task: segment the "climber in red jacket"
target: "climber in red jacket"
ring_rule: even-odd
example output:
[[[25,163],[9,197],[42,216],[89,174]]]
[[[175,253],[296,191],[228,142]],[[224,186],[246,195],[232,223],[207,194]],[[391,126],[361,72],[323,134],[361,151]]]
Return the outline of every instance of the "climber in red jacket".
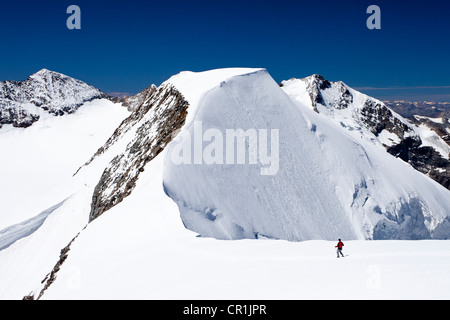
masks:
[[[342,251],[342,249],[344,245],[342,241],[340,240],[342,239],[338,239],[338,243],[335,247],[337,248],[337,258],[339,258],[339,253],[343,258],[344,256],[344,255]]]

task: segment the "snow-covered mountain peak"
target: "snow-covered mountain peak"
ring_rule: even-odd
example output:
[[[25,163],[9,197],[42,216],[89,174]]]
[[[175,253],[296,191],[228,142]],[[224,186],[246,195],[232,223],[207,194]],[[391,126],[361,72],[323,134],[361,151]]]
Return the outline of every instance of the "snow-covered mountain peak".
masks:
[[[80,84],[84,83],[83,82],[58,72],[52,71],[45,68],[42,69],[29,76],[28,80],[33,80],[33,82],[37,82],[39,83],[51,85],[52,82],[64,81],[71,81],[71,80]]]
[[[50,74],[64,75],[60,73],[52,71],[48,69],[44,68],[41,69],[30,76],[30,78],[35,78],[46,77]]]
[[[199,72],[183,71],[171,77],[162,84],[170,83],[183,93],[191,105],[196,105],[201,95],[202,95],[209,90],[217,86],[222,82],[237,75],[243,75],[261,71],[267,71],[263,68],[222,68]]]
[[[280,85],[287,93],[294,96],[300,102],[313,109],[314,111],[319,112],[319,108],[322,107],[322,112],[327,111],[325,112],[330,113],[325,109],[345,109],[352,105],[354,99],[350,89],[346,84],[341,81],[332,82],[327,80],[322,76],[314,73],[313,75],[300,79],[293,78],[289,80],[283,81]]]
[[[86,102],[99,98],[107,98],[108,96],[104,93],[90,85],[81,81],[57,72],[51,71],[44,68],[33,74],[27,79],[23,81],[0,81],[0,129],[3,124],[10,124],[16,127],[27,127],[31,125],[42,117],[46,117],[50,115],[56,116],[73,113],[82,105]]]
[[[314,83],[319,86],[320,90],[321,88],[322,90],[330,87],[330,81],[326,80],[322,75],[316,74],[311,75],[311,76],[300,79],[308,83]]]
[[[189,109],[185,124],[190,124],[197,111],[197,107],[205,94],[210,90],[218,86],[223,82],[235,76],[251,74],[255,72],[267,72],[265,68],[223,68],[219,69],[215,69],[201,72],[183,71],[171,77],[163,83],[173,85],[183,96],[189,104]]]
[[[449,159],[450,147],[446,142],[431,129],[416,126],[392,110],[379,100],[353,89],[341,81],[329,81],[319,75],[315,74],[301,79],[294,78],[281,82],[280,87],[301,107],[307,107],[326,117],[338,126],[342,127],[355,137],[370,141],[412,165],[416,169],[428,175],[446,187],[450,189],[450,163]]]

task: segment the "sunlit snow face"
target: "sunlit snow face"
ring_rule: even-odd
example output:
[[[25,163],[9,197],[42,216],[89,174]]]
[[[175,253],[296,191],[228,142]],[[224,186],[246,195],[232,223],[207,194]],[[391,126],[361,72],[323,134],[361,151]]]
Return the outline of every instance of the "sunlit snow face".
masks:
[[[279,169],[279,129],[260,129],[250,128],[244,131],[242,128],[221,130],[217,128],[209,128],[203,131],[203,125],[202,121],[195,121],[193,125],[193,134],[191,135],[190,131],[186,131],[175,139],[173,148],[170,151],[170,158],[173,164],[179,165],[183,164],[192,165],[232,165],[236,164],[243,165],[255,165],[260,166],[260,175],[276,175]]]

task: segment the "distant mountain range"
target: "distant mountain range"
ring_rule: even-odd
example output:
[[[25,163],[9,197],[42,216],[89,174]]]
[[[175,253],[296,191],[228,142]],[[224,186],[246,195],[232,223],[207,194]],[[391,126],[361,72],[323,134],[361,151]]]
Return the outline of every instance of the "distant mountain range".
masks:
[[[443,102],[421,101],[412,101],[400,100],[398,101],[382,101],[389,107],[397,112],[401,115],[406,118],[410,118],[416,115],[428,117],[433,118],[438,118],[445,117],[450,118],[450,102]]]

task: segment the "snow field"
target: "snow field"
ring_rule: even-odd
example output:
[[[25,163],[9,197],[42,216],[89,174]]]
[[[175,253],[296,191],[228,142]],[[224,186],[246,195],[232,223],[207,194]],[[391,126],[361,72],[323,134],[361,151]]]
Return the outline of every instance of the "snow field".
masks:
[[[242,240],[232,241],[197,238],[192,234],[169,239],[140,238],[139,245],[134,237],[124,242],[121,236],[118,241],[101,241],[92,234],[100,231],[93,230],[75,243],[67,261],[58,275],[58,281],[44,294],[44,299],[280,299],[448,299],[450,256],[450,241],[346,241],[344,252],[351,255],[340,259],[335,258],[334,241],[319,241],[293,242],[270,240]],[[119,234],[123,228],[123,223],[116,230]]]
[[[343,250],[347,257],[337,259],[335,249],[336,241],[317,240],[300,242],[292,242],[281,240],[218,240],[200,237],[185,228],[181,222],[177,207],[162,191],[161,169],[164,155],[160,155],[147,165],[134,192],[121,203],[88,225],[72,245],[68,258],[57,275],[57,280],[44,294],[42,299],[284,299],[450,299],[448,270],[450,270],[450,241],[435,240],[423,241],[381,241],[343,240],[345,245]]]
[[[10,156],[0,157],[0,195],[1,199],[0,220],[0,258],[0,299],[21,299],[32,291],[37,294],[42,286],[41,282],[52,269],[59,257],[60,252],[88,222],[89,213],[93,189],[101,174],[99,168],[92,167],[88,174],[73,176],[76,171],[106,140],[125,117],[129,114],[126,108],[106,100],[95,100],[84,105],[74,114],[40,120],[29,128],[0,132],[0,150],[5,150]]]
[[[129,113],[124,107],[104,99],[86,102],[76,113],[59,117],[54,117],[42,119],[29,128],[12,130],[0,133],[0,150],[10,156],[0,157],[0,195],[1,199],[0,222],[0,230],[28,219],[51,207],[70,196],[75,190],[71,189],[73,175],[81,165],[85,163],[109,137]]]

